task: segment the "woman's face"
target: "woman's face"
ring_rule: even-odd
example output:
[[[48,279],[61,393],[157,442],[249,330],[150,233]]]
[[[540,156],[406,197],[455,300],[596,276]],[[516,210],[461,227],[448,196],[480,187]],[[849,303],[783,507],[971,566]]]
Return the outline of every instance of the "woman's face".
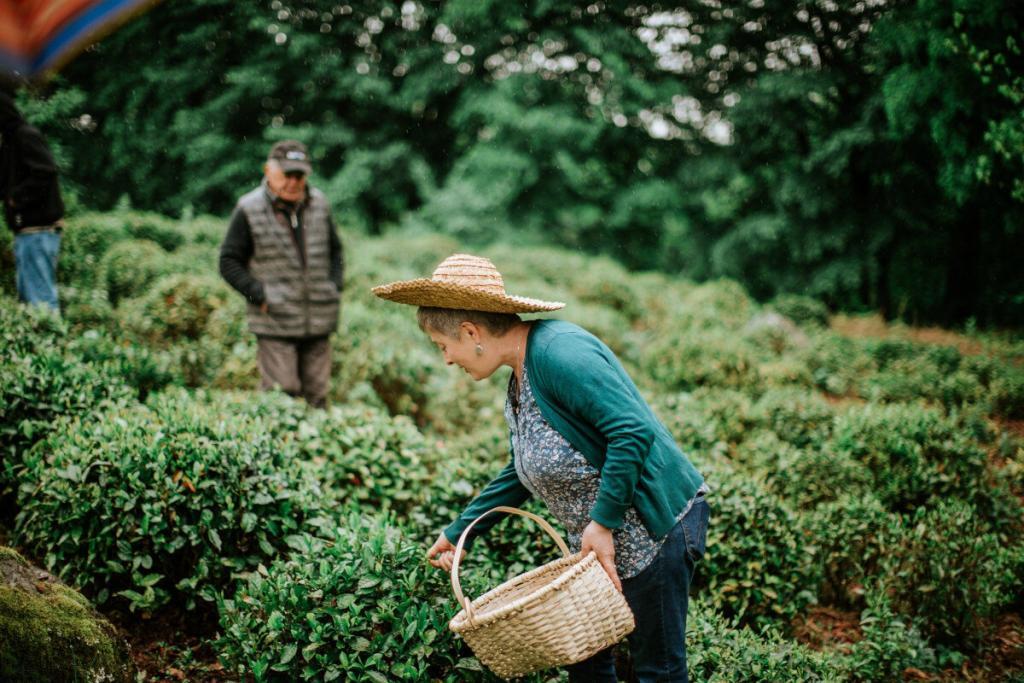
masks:
[[[489,377],[498,368],[486,352],[478,355],[476,351],[476,345],[482,341],[480,328],[474,325],[470,330],[465,329],[466,323],[458,338],[454,338],[432,329],[427,328],[427,334],[438,347],[442,353],[446,364],[450,365],[454,364],[459,366],[470,375],[473,379],[478,381]]]

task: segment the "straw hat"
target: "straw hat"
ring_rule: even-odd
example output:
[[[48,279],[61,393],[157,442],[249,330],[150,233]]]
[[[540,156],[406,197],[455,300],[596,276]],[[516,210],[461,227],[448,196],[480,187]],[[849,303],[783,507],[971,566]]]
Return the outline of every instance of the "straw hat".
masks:
[[[551,302],[506,294],[502,277],[491,261],[485,258],[464,254],[454,254],[441,262],[430,277],[391,283],[375,287],[371,290],[377,296],[388,300],[411,305],[505,313],[525,313],[558,310],[566,305],[560,302]]]

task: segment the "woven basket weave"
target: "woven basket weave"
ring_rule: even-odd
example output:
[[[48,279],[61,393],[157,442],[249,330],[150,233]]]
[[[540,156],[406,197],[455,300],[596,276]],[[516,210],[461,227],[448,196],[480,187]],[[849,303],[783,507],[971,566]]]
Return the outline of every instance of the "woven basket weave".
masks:
[[[571,554],[562,538],[545,520],[531,513],[515,508],[499,506],[484,513],[464,530],[457,545],[451,573],[452,590],[463,609],[450,621],[450,629],[464,638],[479,660],[499,676],[506,678],[522,676],[537,670],[579,662],[620,641],[634,629],[634,617],[621,593],[617,591],[593,552],[587,555]],[[505,582],[474,600],[464,596],[458,579],[459,561],[468,532],[480,519],[494,512],[516,514],[536,521],[555,541],[564,557]]]

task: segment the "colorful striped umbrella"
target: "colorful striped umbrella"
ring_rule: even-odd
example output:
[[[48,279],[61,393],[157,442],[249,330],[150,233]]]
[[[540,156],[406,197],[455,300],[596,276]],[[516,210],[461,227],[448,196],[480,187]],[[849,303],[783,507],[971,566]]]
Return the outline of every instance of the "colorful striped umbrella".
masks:
[[[56,70],[83,49],[134,15],[154,4],[159,0],[0,0],[0,70],[21,79],[31,80]]]

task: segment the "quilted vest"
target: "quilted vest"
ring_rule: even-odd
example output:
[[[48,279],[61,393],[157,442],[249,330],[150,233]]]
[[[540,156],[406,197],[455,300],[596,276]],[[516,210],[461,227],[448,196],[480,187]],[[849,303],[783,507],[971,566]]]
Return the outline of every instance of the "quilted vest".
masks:
[[[306,252],[306,265],[304,269],[290,228],[282,225],[275,215],[266,191],[261,186],[243,196],[238,203],[249,223],[253,241],[253,255],[249,263],[249,272],[263,284],[268,311],[262,314],[259,306],[248,304],[248,319],[250,330],[256,335],[299,338],[328,335],[336,330],[339,314],[339,292],[330,277],[329,206],[324,195],[318,190],[310,188],[309,199],[301,215]]]

